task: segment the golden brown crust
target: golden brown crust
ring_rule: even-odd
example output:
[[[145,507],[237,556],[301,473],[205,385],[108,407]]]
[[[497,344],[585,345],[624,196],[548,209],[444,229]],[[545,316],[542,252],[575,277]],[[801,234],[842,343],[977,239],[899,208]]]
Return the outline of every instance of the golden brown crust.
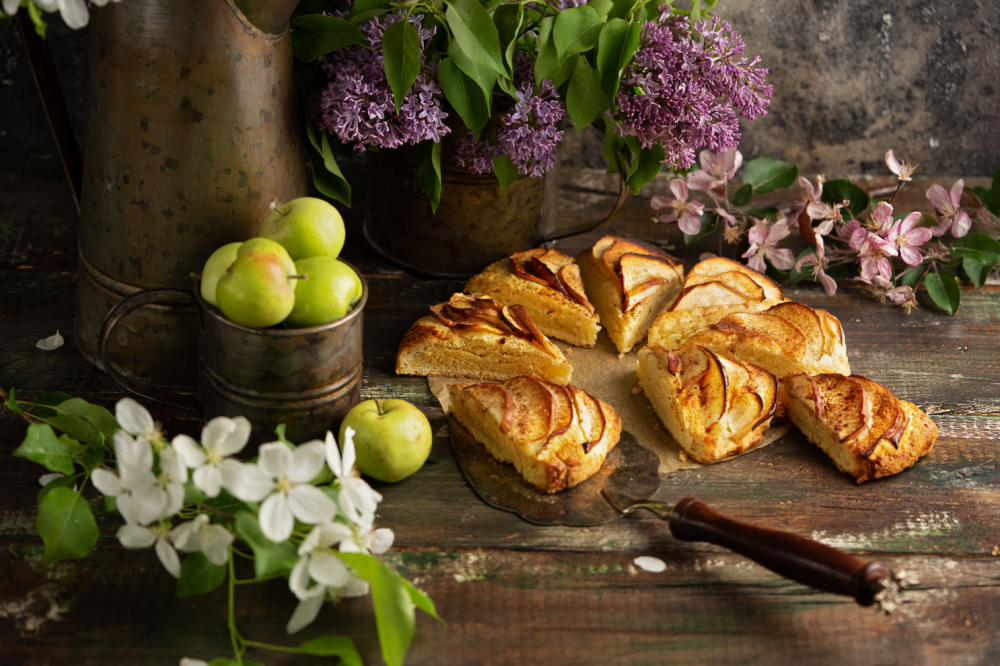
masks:
[[[558,348],[545,336],[539,332],[523,307],[518,305],[507,307],[486,296],[455,294],[448,302],[430,307],[433,313],[418,320],[403,336],[397,355],[396,374],[502,379],[528,373],[565,385],[570,381],[572,367]]]
[[[779,377],[799,373],[813,374],[828,373],[850,374],[850,367],[839,321],[825,310],[815,310],[804,304],[793,301],[786,301],[761,312],[731,314],[702,331],[687,338],[686,344],[699,344],[724,354],[762,366]]]
[[[599,330],[599,319],[592,304],[586,299],[578,267],[572,258],[555,250],[542,248],[536,248],[495,262],[467,282],[464,291],[489,295],[507,305],[519,304],[524,306],[541,331],[546,335],[578,346],[593,347]]]
[[[937,437],[937,427],[929,417],[913,404],[899,399],[885,387],[860,375],[845,375],[828,373],[814,376],[802,374],[792,375],[782,379],[782,397],[786,402],[790,418],[809,440],[825,451],[840,470],[853,476],[858,483],[895,474],[911,466],[931,449]]]
[[[772,420],[778,400],[778,384],[774,375],[759,367],[720,355],[697,345],[688,345],[676,351],[661,347],[646,347],[639,351],[637,369],[641,387],[668,431],[689,456],[701,463],[711,463],[742,453],[757,443]]]
[[[620,438],[622,422],[616,411],[609,405],[572,386],[562,386],[531,376],[520,376],[500,382],[482,382],[455,384],[449,387],[452,414],[497,460],[513,464],[525,480],[543,492],[552,493],[574,486],[596,473]]]
[[[647,335],[650,325],[657,314],[671,299],[683,280],[683,264],[660,249],[642,241],[606,235],[590,249],[578,255],[577,260],[588,297],[592,301],[609,336],[621,353],[628,352]]]

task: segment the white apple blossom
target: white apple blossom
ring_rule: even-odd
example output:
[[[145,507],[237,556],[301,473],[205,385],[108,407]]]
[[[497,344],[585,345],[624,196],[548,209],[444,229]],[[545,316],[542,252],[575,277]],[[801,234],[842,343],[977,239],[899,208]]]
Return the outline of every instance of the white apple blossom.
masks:
[[[327,463],[339,482],[340,488],[338,500],[341,510],[348,520],[360,526],[370,526],[374,521],[377,504],[382,501],[382,496],[364,481],[355,467],[355,449],[353,441],[355,430],[348,426],[344,432],[343,452],[338,446],[332,432],[327,432],[325,443]]]
[[[372,529],[370,525],[354,526],[352,539],[342,541],[340,545],[341,552],[361,552],[378,555],[387,552],[390,548],[394,540],[394,534],[390,528],[384,528]]]
[[[209,666],[209,662],[204,660],[186,657],[182,657],[179,663],[179,666]]]
[[[115,409],[115,417],[121,429],[132,435],[143,439],[155,446],[164,441],[163,435],[148,410],[132,398],[127,397],[117,401]]]
[[[194,469],[192,476],[195,486],[209,498],[217,497],[221,490],[223,479],[220,468],[233,462],[227,457],[242,451],[249,439],[251,431],[251,423],[244,417],[240,416],[233,419],[221,416],[212,419],[203,427],[201,435],[201,445],[188,435],[179,435],[172,440],[172,444],[187,466]]]
[[[154,550],[163,565],[172,576],[179,577],[181,569],[180,559],[171,541],[171,526],[169,522],[162,522],[150,527],[127,523],[118,529],[117,536],[122,545],[127,548],[134,549],[146,548],[155,544]]]
[[[313,525],[333,518],[337,512],[337,506],[331,498],[309,482],[323,469],[323,442],[312,440],[292,450],[283,442],[273,442],[260,446],[258,463],[226,465],[221,471],[224,486],[238,499],[249,502],[262,502],[259,514],[261,530],[268,539],[277,543],[287,540],[291,534],[296,520]]]
[[[96,468],[90,477],[95,487],[104,495],[116,498],[119,511],[127,523],[148,524],[158,519],[166,507],[168,498],[160,490],[152,470],[153,464],[153,453],[147,441],[133,437],[123,430],[118,430],[113,437],[118,473],[101,467]]]
[[[294,566],[289,576],[289,588],[300,601],[286,626],[288,633],[295,633],[313,622],[328,594],[336,599],[366,594],[369,588],[368,584],[356,576],[347,565],[334,554],[332,547],[350,542],[353,536],[351,528],[343,523],[327,521],[314,527],[300,545],[298,552],[300,558]],[[310,585],[311,580],[316,584]]]
[[[18,10],[21,0],[3,0],[0,3],[0,9],[5,13],[9,15],[14,15]]]
[[[207,514],[201,513],[192,520],[179,525],[171,531],[171,539],[178,550],[186,552],[201,552],[213,563],[220,566],[227,563],[229,556],[229,548],[234,539],[234,535],[222,525],[211,523]]]
[[[38,340],[36,344],[36,348],[46,351],[51,351],[59,348],[63,346],[65,342],[58,329],[55,334],[46,338]]]

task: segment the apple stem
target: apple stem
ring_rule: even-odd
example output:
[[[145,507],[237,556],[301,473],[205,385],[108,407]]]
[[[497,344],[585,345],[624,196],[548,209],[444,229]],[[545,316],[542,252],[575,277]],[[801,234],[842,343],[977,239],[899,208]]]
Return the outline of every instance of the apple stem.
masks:
[[[308,274],[302,274],[298,275],[288,275],[287,278],[290,279],[296,279],[303,280],[308,279]]]
[[[386,413],[383,409],[383,400],[379,398],[374,399],[379,416],[382,416]]]
[[[273,211],[281,205],[281,201],[277,198],[273,198],[269,203],[269,208]]]

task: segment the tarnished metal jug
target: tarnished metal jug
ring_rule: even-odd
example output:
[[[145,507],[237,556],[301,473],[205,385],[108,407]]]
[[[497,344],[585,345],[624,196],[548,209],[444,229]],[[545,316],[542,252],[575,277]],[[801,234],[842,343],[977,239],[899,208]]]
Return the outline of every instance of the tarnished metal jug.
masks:
[[[131,0],[95,10],[91,29],[89,106],[83,169],[75,341],[83,355],[100,367],[100,330],[105,315],[120,299],[148,287],[188,288],[210,253],[223,244],[252,237],[268,213],[271,199],[286,201],[308,193],[300,119],[296,101],[290,36],[287,25],[297,0]],[[168,387],[197,387],[197,309],[161,304],[142,308],[123,321],[107,352],[118,368],[136,382]]]

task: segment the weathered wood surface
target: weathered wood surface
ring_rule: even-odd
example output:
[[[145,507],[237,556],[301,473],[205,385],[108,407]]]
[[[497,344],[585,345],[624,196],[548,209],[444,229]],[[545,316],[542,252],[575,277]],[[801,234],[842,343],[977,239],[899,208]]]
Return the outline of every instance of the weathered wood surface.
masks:
[[[436,437],[430,460],[422,472],[395,486],[383,485],[380,525],[393,528],[397,539],[387,561],[432,595],[448,627],[421,616],[408,664],[621,663],[996,664],[1000,656],[1000,292],[966,292],[957,318],[922,309],[909,314],[876,304],[862,289],[845,287],[832,298],[812,288],[791,288],[789,296],[832,311],[843,322],[853,367],[931,412],[941,432],[936,448],[917,466],[895,477],[858,486],[794,431],[767,448],[718,465],[666,476],[657,497],[667,502],[694,495],[734,518],[809,536],[908,573],[912,584],[900,608],[890,615],[799,586],[718,547],[679,542],[650,515],[635,515],[593,528],[537,527],[481,503],[460,475],[446,438]],[[0,664],[176,663],[181,656],[213,657],[229,652],[223,591],[196,599],[175,599],[172,582],[151,551],[126,551],[117,544],[117,517],[99,513],[101,540],[89,558],[44,570],[33,510],[40,467],[9,455],[24,435],[24,423],[8,411],[0,412]],[[75,353],[71,334],[74,295],[72,207],[57,178],[6,169],[0,178],[0,386],[29,397],[57,389],[110,405],[124,392]],[[365,325],[363,397],[406,397],[426,411],[437,433],[446,422],[424,379],[394,376],[395,345],[412,321],[463,283],[422,280],[383,264],[362,245],[357,220],[351,219],[346,254],[366,274],[371,290]],[[370,603],[355,599],[324,610],[318,624],[290,641],[282,629],[295,604],[283,580],[239,590],[238,621],[244,635],[268,642],[294,642],[332,631],[352,634],[370,663],[380,662]],[[583,219],[608,201],[605,178],[582,171],[564,188],[565,220]],[[652,223],[645,200],[632,201],[613,228],[668,244],[678,242]],[[153,407],[169,433],[196,433],[199,425],[182,411]],[[631,559],[647,553],[667,561],[667,571],[657,575],[636,569]],[[34,343],[58,329],[67,337],[67,346],[52,352],[36,350]],[[292,655],[248,654],[269,664],[312,663]],[[572,253],[592,243],[594,235],[559,244]]]

